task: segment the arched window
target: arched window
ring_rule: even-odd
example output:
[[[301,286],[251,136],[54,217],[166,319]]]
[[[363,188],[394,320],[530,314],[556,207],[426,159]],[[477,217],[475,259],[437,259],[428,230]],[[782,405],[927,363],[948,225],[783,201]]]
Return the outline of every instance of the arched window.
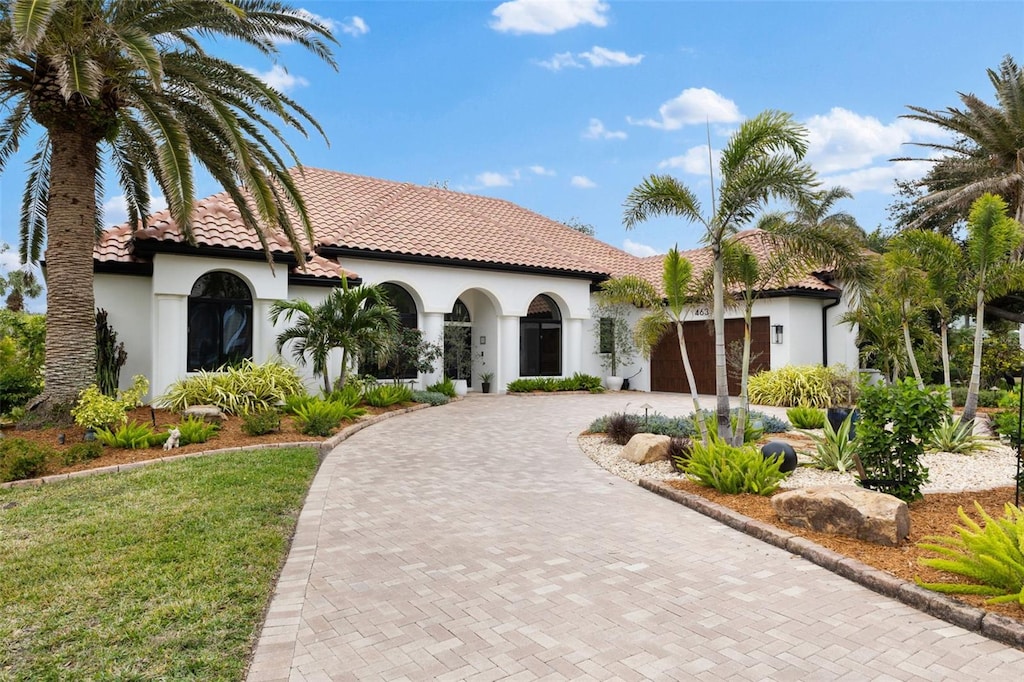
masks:
[[[398,311],[403,336],[401,346],[406,352],[401,352],[381,367],[376,355],[373,351],[364,351],[361,357],[360,366],[363,373],[374,376],[379,379],[415,379],[418,375],[414,359],[407,357],[420,342],[421,335],[418,329],[418,315],[415,302],[410,293],[401,285],[389,282],[379,285],[388,303]]]
[[[187,371],[216,370],[225,365],[252,358],[252,295],[244,281],[235,275],[225,272],[210,272],[196,280],[188,300]]]
[[[466,379],[468,387],[472,385],[472,325],[470,311],[461,299],[456,299],[452,311],[444,315],[444,366],[445,374],[449,379]]]
[[[557,305],[549,296],[541,294],[534,298],[528,309],[527,316],[520,318],[520,376],[556,376],[561,374],[561,338],[562,324],[560,312]]]

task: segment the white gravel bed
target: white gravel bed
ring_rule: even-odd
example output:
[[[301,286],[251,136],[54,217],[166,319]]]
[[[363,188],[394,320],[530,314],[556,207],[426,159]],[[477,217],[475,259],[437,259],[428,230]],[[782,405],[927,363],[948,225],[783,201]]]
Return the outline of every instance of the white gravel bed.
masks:
[[[975,454],[932,453],[922,456],[922,462],[929,470],[929,481],[921,488],[924,493],[969,491],[1014,485],[1017,464],[1015,450],[1001,444]],[[663,461],[647,465],[638,465],[621,458],[619,454],[622,448],[599,435],[581,435],[578,439],[579,446],[590,459],[609,471],[636,484],[641,477],[663,480],[685,478],[682,474],[675,472],[669,462]],[[826,485],[854,484],[854,477],[851,473],[843,474],[832,471],[823,471],[807,466],[799,466],[779,487],[790,489]]]

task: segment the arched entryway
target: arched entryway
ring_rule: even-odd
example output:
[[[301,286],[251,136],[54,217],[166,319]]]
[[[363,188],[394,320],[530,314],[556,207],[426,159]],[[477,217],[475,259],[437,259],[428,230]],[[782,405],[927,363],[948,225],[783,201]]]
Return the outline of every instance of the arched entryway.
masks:
[[[452,311],[444,315],[444,372],[447,377],[454,380],[467,380],[467,386],[472,386],[473,364],[473,344],[472,340],[473,330],[471,313],[462,299],[458,298],[453,306]]]
[[[532,300],[525,317],[520,318],[520,376],[560,376],[562,369],[562,316],[558,306],[552,298],[541,293]]]
[[[252,294],[246,282],[236,275],[221,270],[204,274],[196,280],[188,298],[187,371],[214,371],[224,366],[240,362],[253,357],[253,311]]]

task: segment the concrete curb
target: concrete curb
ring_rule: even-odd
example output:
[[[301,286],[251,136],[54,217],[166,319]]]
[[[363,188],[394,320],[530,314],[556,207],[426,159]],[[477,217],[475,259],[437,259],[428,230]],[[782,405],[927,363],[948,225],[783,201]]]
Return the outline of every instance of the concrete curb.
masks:
[[[232,452],[253,451],[259,450],[304,447],[316,448],[321,462],[332,449],[355,433],[367,427],[390,418],[431,407],[427,404],[417,404],[409,407],[368,417],[357,422],[324,441],[308,441],[260,444],[216,449],[168,456],[124,464],[101,467],[62,474],[58,474],[37,478],[0,483],[0,489],[40,486],[88,476],[117,473],[160,463],[167,463],[192,458]]]
[[[638,484],[643,488],[712,518],[726,525],[805,559],[867,588],[950,623],[1020,649],[1024,649],[1024,624],[1020,621],[964,604],[940,593],[931,591],[828,549],[811,541],[767,523],[749,518],[733,510],[696,495],[664,485],[661,480],[641,478]]]

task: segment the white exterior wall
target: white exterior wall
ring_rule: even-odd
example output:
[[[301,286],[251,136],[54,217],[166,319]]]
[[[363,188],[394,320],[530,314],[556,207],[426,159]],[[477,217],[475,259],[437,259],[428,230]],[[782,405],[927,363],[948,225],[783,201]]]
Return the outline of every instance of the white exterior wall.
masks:
[[[154,327],[152,280],[146,276],[132,276],[97,273],[94,277],[95,306],[108,311],[108,324],[117,335],[118,342],[124,344],[127,355],[126,362],[120,373],[119,383],[121,388],[130,388],[133,375],[142,374],[152,381],[153,357],[151,352]]]

